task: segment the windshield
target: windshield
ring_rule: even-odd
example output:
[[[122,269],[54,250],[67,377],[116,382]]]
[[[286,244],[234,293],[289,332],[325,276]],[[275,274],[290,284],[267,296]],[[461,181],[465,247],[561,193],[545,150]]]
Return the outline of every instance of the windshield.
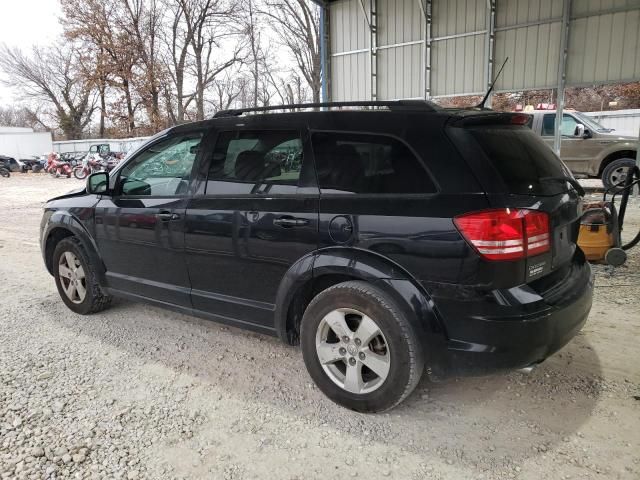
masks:
[[[587,127],[588,129],[597,131],[608,132],[612,131],[614,129],[607,128],[601,125],[594,120],[590,117],[580,112],[571,112],[575,117],[577,119]]]

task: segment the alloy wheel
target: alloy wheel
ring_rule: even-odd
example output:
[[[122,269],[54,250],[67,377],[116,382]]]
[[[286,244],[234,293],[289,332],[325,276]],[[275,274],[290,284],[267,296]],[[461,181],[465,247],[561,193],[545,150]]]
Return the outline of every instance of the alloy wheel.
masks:
[[[389,375],[390,367],[390,354],[387,340],[379,327],[374,320],[361,312],[348,308],[339,308],[328,313],[318,325],[315,344],[317,356],[323,369],[329,378],[337,385],[348,392],[356,394],[363,394],[370,393],[381,387]]]
[[[621,183],[626,179],[629,169],[629,167],[624,166],[620,166],[611,172],[609,175],[610,185],[617,185]]]
[[[77,256],[73,252],[67,251],[60,256],[58,267],[58,271],[59,279],[66,296],[74,303],[79,304],[83,302],[86,296],[86,278],[84,270]]]

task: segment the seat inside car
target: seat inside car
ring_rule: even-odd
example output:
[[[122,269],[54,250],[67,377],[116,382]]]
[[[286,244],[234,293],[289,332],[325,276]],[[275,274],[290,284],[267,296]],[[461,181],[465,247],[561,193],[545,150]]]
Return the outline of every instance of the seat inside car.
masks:
[[[245,151],[238,154],[235,166],[235,175],[236,179],[246,181],[257,181],[264,177],[264,157],[262,153],[251,150]]]

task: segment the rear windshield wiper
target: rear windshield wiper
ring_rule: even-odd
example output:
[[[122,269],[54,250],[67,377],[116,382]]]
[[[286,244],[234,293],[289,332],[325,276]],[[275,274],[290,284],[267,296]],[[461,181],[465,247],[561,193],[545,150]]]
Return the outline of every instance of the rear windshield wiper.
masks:
[[[583,197],[586,193],[584,189],[577,180],[571,177],[560,176],[558,177],[543,177],[538,180],[541,182],[553,181],[560,182],[567,182],[576,190],[579,195]]]

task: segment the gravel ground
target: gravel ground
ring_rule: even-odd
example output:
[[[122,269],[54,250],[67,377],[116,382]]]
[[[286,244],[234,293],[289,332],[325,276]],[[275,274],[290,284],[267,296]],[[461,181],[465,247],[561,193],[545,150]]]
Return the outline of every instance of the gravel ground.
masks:
[[[118,300],[110,310],[86,318],[65,309],[42,262],[38,246],[38,229],[43,201],[80,185],[76,180],[29,174],[0,179],[0,278],[4,287],[0,312],[0,478],[93,478],[330,479],[334,478],[465,479],[639,479],[640,471],[640,248],[635,250],[627,266],[616,270],[597,266],[597,296],[588,324],[571,343],[528,376],[520,373],[433,383],[424,379],[410,398],[387,415],[358,415],[330,403],[312,384],[304,368],[300,351],[273,339],[143,305]],[[640,228],[640,203],[635,201],[629,210],[628,231]]]

